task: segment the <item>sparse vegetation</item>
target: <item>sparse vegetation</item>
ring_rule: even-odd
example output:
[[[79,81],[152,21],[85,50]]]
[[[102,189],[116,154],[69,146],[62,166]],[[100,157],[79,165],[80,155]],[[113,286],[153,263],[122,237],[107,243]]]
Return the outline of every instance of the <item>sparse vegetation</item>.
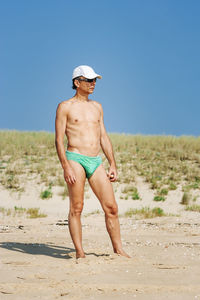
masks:
[[[199,205],[193,204],[195,205],[187,206],[185,210],[189,211],[200,212],[200,205]]]
[[[1,176],[1,183],[4,187],[8,189],[13,190],[19,191],[20,187],[19,181],[18,177],[14,174],[9,174],[7,173]]]
[[[29,218],[42,218],[47,216],[46,214],[40,213],[39,212],[39,208],[29,208],[26,212],[29,216]]]
[[[183,190],[184,192],[188,192],[193,189],[200,189],[200,184],[198,182],[194,182],[194,183],[187,185],[183,186]]]
[[[15,205],[14,209],[8,208],[0,207],[0,213],[4,216],[10,216],[10,215],[14,217],[17,216],[21,216],[25,214],[27,214],[29,218],[42,218],[48,216],[45,214],[39,213],[39,208],[33,208],[25,209],[27,208],[17,207]]]
[[[63,189],[63,190],[58,193],[61,197],[62,195],[62,198],[63,200],[67,198],[66,197],[70,196],[69,195],[68,189],[66,183]]]
[[[7,216],[11,215],[11,209],[5,209],[4,207],[0,207],[0,213]]]
[[[168,189],[164,188],[160,190],[159,193],[161,195],[167,195],[168,193]]]
[[[100,214],[100,210],[98,209],[96,210],[95,210],[89,213],[85,214],[85,217],[92,216],[90,215]]]
[[[52,186],[50,184],[48,188],[49,189],[47,189],[43,191],[42,191],[40,195],[41,199],[47,199],[51,198],[53,194],[52,193],[52,189],[51,191]]]
[[[14,209],[14,214],[13,212],[14,217],[16,215],[20,216],[18,215],[23,215],[26,211],[26,209],[22,207],[19,207],[15,206]]]
[[[169,190],[176,190],[177,188],[177,186],[172,182],[170,182],[169,185]]]
[[[189,193],[192,200],[195,196],[200,188],[200,137],[180,136],[182,137],[166,136],[158,136],[126,135],[110,134],[118,167],[119,179],[119,183],[125,184],[125,188],[120,197],[120,198],[138,200],[140,196],[136,186],[136,177],[141,176],[148,183],[150,188],[154,190],[155,194],[154,201],[164,201],[170,191],[178,189],[182,189],[184,193]],[[63,196],[67,193],[66,184],[63,178],[63,174],[57,157],[53,133],[42,132],[0,131],[0,185],[9,190],[23,193],[26,183],[32,180],[42,186],[42,192],[41,197],[46,200],[53,195],[50,186],[52,187],[56,185],[64,187]],[[180,199],[182,204],[188,205],[186,199]],[[108,163],[103,156],[104,166],[108,168]],[[38,197],[41,196],[39,191]]]
[[[135,200],[139,200],[140,198],[140,197],[138,193],[137,188],[135,188],[135,192],[134,190],[132,194],[132,199]]]
[[[190,184],[192,189],[196,189],[198,185],[193,183],[199,183],[200,173],[200,138],[185,136],[180,137],[166,136],[145,136],[115,135],[111,135],[111,138],[114,145],[115,151],[118,151],[117,162],[124,165],[120,167],[121,175],[126,174],[127,170],[132,172],[132,177],[134,178],[136,174],[143,176],[150,185],[151,188],[157,191],[157,195],[161,189],[175,190],[179,184],[183,186]],[[120,178],[120,182],[124,182],[123,179]]]
[[[161,201],[165,201],[165,197],[158,195],[156,196],[155,196],[153,200],[158,202]]]
[[[188,205],[190,201],[190,194],[186,192],[185,191],[183,195],[180,203],[184,205]]]
[[[64,179],[63,174],[62,176],[60,175],[58,176],[57,177],[56,185],[63,187],[66,187],[66,183]]]
[[[134,215],[139,216],[141,218],[151,218],[165,216],[165,215],[164,211],[160,208],[158,207],[154,207],[156,208],[150,209],[149,207],[145,207],[141,209],[130,209],[126,212],[125,212],[124,216],[127,217],[132,217]]]
[[[122,190],[122,193],[127,195],[124,197],[121,198],[126,200],[130,197],[134,200],[139,200],[140,198],[137,188],[135,186],[128,184],[130,185],[126,185]]]

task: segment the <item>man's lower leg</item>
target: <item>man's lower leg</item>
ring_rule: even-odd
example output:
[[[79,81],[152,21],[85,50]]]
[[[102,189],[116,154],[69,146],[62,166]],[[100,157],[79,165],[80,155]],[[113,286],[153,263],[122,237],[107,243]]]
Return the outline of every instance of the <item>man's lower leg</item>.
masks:
[[[73,241],[76,252],[76,258],[84,258],[85,256],[82,245],[82,228],[80,214],[75,214],[69,213],[69,230],[71,235],[72,241]]]
[[[119,220],[117,215],[113,215],[111,216],[106,214],[105,217],[106,227],[112,242],[114,252],[118,254],[123,256],[130,257],[127,253],[123,250],[122,245],[120,233],[120,227]]]

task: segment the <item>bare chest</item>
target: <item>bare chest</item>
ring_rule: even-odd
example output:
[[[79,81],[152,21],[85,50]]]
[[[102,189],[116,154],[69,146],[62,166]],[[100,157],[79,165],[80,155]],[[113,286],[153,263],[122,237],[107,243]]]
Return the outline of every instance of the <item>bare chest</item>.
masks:
[[[99,123],[100,121],[100,112],[97,107],[93,104],[89,104],[83,103],[84,104],[76,103],[78,104],[73,104],[72,107],[71,107],[67,117],[67,121],[71,124],[75,124],[87,122],[85,123]]]

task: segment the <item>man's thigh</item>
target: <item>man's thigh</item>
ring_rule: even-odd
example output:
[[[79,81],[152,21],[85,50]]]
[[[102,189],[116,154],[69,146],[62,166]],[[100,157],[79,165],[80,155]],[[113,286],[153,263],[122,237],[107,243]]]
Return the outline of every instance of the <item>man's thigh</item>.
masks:
[[[84,195],[84,188],[86,177],[85,171],[81,165],[77,162],[70,160],[68,162],[72,168],[75,174],[76,179],[75,183],[71,184],[67,183],[68,188],[70,201],[74,202],[79,201],[83,201]]]
[[[101,164],[96,170],[92,176],[88,180],[91,187],[93,191],[101,203],[104,208],[104,205],[109,206],[115,204],[116,204],[112,185],[110,181],[107,176],[106,172],[103,166]]]

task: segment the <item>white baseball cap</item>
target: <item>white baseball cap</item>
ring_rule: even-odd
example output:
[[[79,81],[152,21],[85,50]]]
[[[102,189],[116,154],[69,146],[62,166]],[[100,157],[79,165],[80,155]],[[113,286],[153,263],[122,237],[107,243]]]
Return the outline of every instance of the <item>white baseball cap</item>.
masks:
[[[95,73],[93,69],[90,67],[86,65],[82,65],[77,67],[76,67],[73,72],[72,79],[73,80],[75,78],[82,76],[88,79],[92,79],[97,78],[101,79],[103,77],[100,75]]]

